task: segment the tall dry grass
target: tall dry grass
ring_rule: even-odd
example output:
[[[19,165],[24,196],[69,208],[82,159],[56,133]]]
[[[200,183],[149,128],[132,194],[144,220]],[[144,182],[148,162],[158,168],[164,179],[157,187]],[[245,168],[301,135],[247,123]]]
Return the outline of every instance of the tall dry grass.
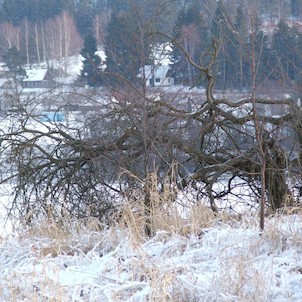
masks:
[[[178,200],[178,196],[179,190],[173,177],[166,178],[160,187],[157,172],[149,174],[145,180],[139,180],[142,189],[131,190],[131,196],[124,199],[120,214],[119,225],[122,229],[126,228],[133,241],[141,244],[146,236],[145,230],[147,226],[153,235],[160,231],[165,231],[173,234],[177,234],[185,236],[189,234],[198,234],[201,229],[212,226],[217,216],[205,203],[199,202],[186,202]],[[148,205],[146,205],[145,198],[146,191],[148,191]]]

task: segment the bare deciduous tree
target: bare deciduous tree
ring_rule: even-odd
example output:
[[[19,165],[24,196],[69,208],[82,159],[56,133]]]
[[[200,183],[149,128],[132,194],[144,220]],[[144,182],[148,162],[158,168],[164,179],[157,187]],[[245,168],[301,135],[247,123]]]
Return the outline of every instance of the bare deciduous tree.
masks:
[[[46,48],[50,51],[48,56],[50,59],[59,58],[63,59],[64,72],[67,73],[68,59],[69,57],[79,52],[82,44],[82,40],[76,29],[76,27],[72,18],[68,12],[64,10],[64,12],[55,18],[47,21],[45,27],[45,31],[48,38],[46,42]]]
[[[110,20],[110,12],[106,9],[101,13],[97,15],[96,14],[94,21],[95,35],[98,45],[103,45],[106,33],[106,27]]]
[[[5,51],[8,49],[15,47],[19,50],[20,50],[20,41],[19,34],[20,36],[20,31],[19,27],[15,26],[14,27],[11,23],[5,22],[0,25],[0,36],[2,49]]]

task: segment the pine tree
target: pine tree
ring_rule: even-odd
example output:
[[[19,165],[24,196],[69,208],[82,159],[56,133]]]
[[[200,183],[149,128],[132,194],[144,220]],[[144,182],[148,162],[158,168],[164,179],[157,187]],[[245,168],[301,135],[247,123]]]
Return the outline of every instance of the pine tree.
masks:
[[[63,11],[67,6],[67,1],[61,0],[8,0],[4,0],[1,7],[2,14],[4,19],[16,25],[20,25],[25,18],[32,22],[43,22],[50,18],[52,18]]]
[[[90,33],[85,37],[83,47],[80,53],[84,59],[83,60],[83,67],[81,71],[80,78],[80,80],[90,87],[95,87],[100,86],[101,82],[101,72],[102,74],[101,65],[101,59],[97,54],[97,46],[95,37]]]
[[[251,71],[252,65],[251,59],[254,55],[255,63],[256,67],[257,67],[255,76],[256,84],[257,85],[261,83],[266,79],[270,79],[274,73],[275,75],[275,69],[276,65],[273,61],[272,55],[273,51],[269,47],[269,40],[263,29],[260,19],[257,16],[254,21],[254,28],[250,34],[248,39],[246,55],[246,59],[248,63],[247,77],[250,84],[252,80],[252,69]],[[254,45],[251,44],[254,43]]]
[[[148,59],[150,52],[150,44],[151,46],[150,36],[145,33],[143,22],[139,24],[140,20],[138,15],[134,16],[132,11],[124,12],[118,12],[114,11],[111,16],[111,20],[107,27],[107,36],[105,40],[106,67],[107,79],[111,85],[120,85],[127,80],[133,84],[137,83],[139,79],[138,76],[140,68],[147,64]]]
[[[25,58],[19,50],[15,47],[8,49],[4,55],[2,56],[3,62],[4,60],[5,65],[14,76],[14,80],[20,79],[24,79],[22,78],[26,77],[26,73],[24,69],[23,70],[23,65],[25,62]]]
[[[275,66],[276,66],[279,73],[279,78],[284,78],[284,76],[288,77],[289,79],[294,80],[296,71],[296,60],[297,44],[296,33],[294,29],[289,27],[285,22],[281,20],[278,24],[277,29],[273,36],[272,50],[273,50]]]
[[[246,46],[248,41],[248,33],[247,22],[242,5],[238,5],[237,7],[235,19],[234,24],[234,36],[233,34],[234,39],[231,45],[231,52],[230,56],[233,63],[234,64],[233,69],[234,70],[233,81],[234,81],[233,85],[241,90],[247,83],[246,72],[247,74],[247,58],[246,56],[247,50]]]
[[[75,10],[75,20],[78,31],[82,36],[84,38],[86,34],[92,30],[93,26],[93,20],[94,14],[93,5],[91,0],[82,0],[77,2]]]
[[[183,5],[179,12],[173,31],[174,36],[177,43],[173,47],[172,63],[171,66],[173,71],[174,71],[176,82],[179,83],[192,86],[196,84],[200,84],[200,78],[199,71],[190,64],[189,64],[185,55],[178,45],[178,44],[185,49],[193,60],[198,63],[200,62],[200,58],[207,45],[207,38],[208,32],[203,22],[201,15],[199,5],[194,2],[190,4]]]
[[[3,19],[14,24],[14,25],[19,24],[21,23],[28,13],[27,4],[26,5],[26,0],[4,0],[1,7],[1,11],[3,15]]]
[[[217,39],[223,39],[228,32],[229,29],[231,24],[230,20],[223,1],[219,0],[217,4],[217,6],[213,16],[211,30],[211,35]]]
[[[223,1],[219,0],[217,4],[217,7],[213,17],[211,31],[211,35],[219,44],[219,49],[220,49],[215,66],[217,75],[216,80],[217,84],[223,89],[227,88],[233,84],[234,68],[235,68],[233,60],[234,58],[234,42],[235,34],[234,25],[231,20],[228,14]]]

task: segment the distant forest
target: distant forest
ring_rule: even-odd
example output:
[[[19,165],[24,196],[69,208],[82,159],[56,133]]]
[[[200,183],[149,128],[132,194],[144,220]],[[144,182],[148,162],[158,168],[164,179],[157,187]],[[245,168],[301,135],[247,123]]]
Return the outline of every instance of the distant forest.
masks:
[[[106,48],[106,44],[131,54],[131,47],[135,49],[135,43],[141,44],[134,36],[142,24],[146,29],[146,46],[172,41],[184,48],[193,60],[200,61],[214,40],[218,46],[219,55],[215,65],[216,83],[218,88],[247,89],[250,85],[252,73],[256,72],[256,81],[260,83],[267,81],[276,83],[280,81],[287,86],[301,85],[302,79],[302,0],[263,0],[259,1],[219,0],[170,0],[164,1],[154,0],[0,0],[0,56],[5,55],[9,49],[16,48],[20,53],[25,64],[47,62],[52,59],[62,59],[63,65],[71,55],[78,54],[88,33],[94,35],[98,46]],[[188,64],[184,54],[179,47],[174,47],[171,56],[171,67],[176,83],[190,86],[202,85],[203,80],[193,66]],[[137,75],[142,59],[139,64],[135,64],[135,54],[122,59],[132,61],[135,66],[132,72]],[[256,66],[251,63],[252,51],[255,55],[257,62]],[[110,60],[109,52],[107,47],[107,56]]]

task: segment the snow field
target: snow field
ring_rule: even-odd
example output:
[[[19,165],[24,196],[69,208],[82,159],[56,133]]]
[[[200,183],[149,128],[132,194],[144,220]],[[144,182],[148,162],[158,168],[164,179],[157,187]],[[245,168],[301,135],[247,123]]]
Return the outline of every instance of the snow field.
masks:
[[[150,239],[141,234],[140,241],[136,241],[136,235],[131,234],[132,228],[122,228],[118,226],[97,230],[96,224],[80,225],[70,223],[69,229],[60,227],[54,223],[48,222],[35,228],[25,230],[16,237],[7,237],[0,247],[0,280],[0,301],[150,301],[279,301],[302,301],[302,217],[298,215],[278,216],[267,219],[265,230],[261,235],[258,230],[258,217],[250,217],[239,220],[232,219],[228,221],[217,218],[208,221],[209,227],[200,228],[198,232],[182,235],[176,232],[159,230]]]

